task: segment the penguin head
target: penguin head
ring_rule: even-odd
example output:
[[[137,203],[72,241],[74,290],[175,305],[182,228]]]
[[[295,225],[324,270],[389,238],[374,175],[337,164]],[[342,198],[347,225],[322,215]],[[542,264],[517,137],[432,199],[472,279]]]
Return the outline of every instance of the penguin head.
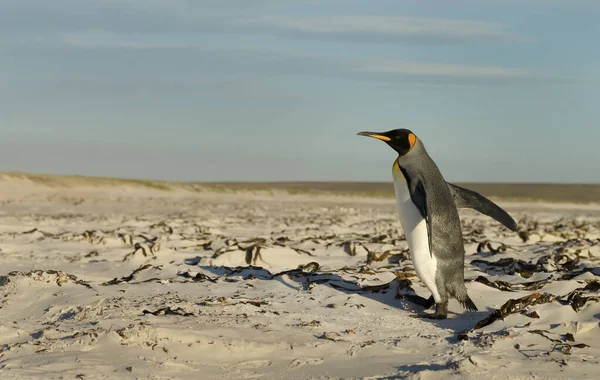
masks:
[[[411,151],[417,142],[417,136],[408,129],[395,129],[385,132],[359,132],[358,135],[375,138],[385,142],[401,156],[405,155]]]

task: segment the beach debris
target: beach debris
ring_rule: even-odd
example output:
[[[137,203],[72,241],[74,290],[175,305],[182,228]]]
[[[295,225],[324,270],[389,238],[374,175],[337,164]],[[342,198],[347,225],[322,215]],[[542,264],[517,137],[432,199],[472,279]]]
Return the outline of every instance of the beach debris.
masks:
[[[566,355],[571,355],[572,348],[586,348],[590,346],[583,343],[576,344],[566,343],[569,342],[574,342],[574,338],[571,333],[566,335],[561,339],[556,339],[549,336],[549,332],[546,330],[529,330],[528,332],[532,334],[536,334],[542,336],[550,341],[554,344],[550,350],[546,352],[546,355],[550,355],[552,352],[557,351],[562,353]]]
[[[523,242],[527,242],[528,241],[530,237],[528,232],[523,230],[522,230],[518,232],[518,236],[520,237]]]
[[[561,304],[570,305],[576,313],[577,312],[581,311],[588,303],[592,302],[596,302],[600,301],[600,281],[595,280],[588,283],[585,287],[576,289],[566,295],[559,298],[558,300]]]
[[[118,233],[118,237],[120,238],[123,243],[129,246],[133,246],[134,245],[133,238],[130,234],[124,233]]]
[[[176,308],[172,307],[165,307],[154,311],[150,311],[145,309],[142,312],[143,315],[150,314],[156,316],[165,316],[169,315],[186,316],[194,316],[197,314],[190,312],[186,312],[183,308],[179,307]]]
[[[494,281],[492,281],[483,276],[478,276],[474,281],[481,283],[488,286],[499,290],[512,292],[517,291],[514,289],[514,285],[507,282],[498,280]]]
[[[28,235],[36,233],[41,234],[43,238],[50,238],[61,235],[62,234],[55,234],[47,232],[40,230],[37,228],[33,228],[33,229],[25,231],[20,233],[22,235]]]
[[[91,244],[102,244],[106,242],[104,234],[102,232],[95,230],[86,230],[85,232],[80,235],[83,239]]]
[[[198,305],[203,306],[230,306],[242,304],[246,304],[258,307],[270,305],[271,303],[270,301],[262,300],[254,300],[241,298],[229,297],[209,297],[204,300],[199,302]]]
[[[507,250],[507,246],[503,243],[499,243],[499,246],[496,248],[493,247],[491,241],[490,243],[489,239],[478,244],[476,251],[479,253],[484,252],[485,249],[490,250],[488,251],[492,254],[496,254],[501,252],[505,252]]]
[[[503,304],[500,308],[494,311],[484,319],[479,321],[475,326],[474,329],[479,329],[489,325],[500,319],[503,320],[508,316],[512,314],[524,312],[527,308],[531,306],[553,302],[557,297],[548,293],[532,293],[532,294],[516,299],[512,299]]]
[[[540,317],[537,311],[523,311],[522,314],[525,315],[530,318],[539,319]]]
[[[501,273],[511,275],[518,273],[525,278],[530,278],[535,271],[540,271],[541,267],[536,264],[529,263],[523,260],[507,257],[491,262],[486,260],[476,259],[471,261],[471,265],[475,266],[490,274],[494,274]]]
[[[32,283],[2,272],[0,290],[4,297],[0,307],[24,342],[0,344],[0,356],[32,344],[23,353],[64,351],[79,352],[89,327],[93,324],[122,337],[122,344],[165,351],[179,364],[174,354],[184,355],[176,338],[169,342],[160,324],[184,322],[213,324],[221,329],[233,325],[250,328],[256,333],[292,329],[291,333],[310,334],[316,345],[347,340],[352,344],[340,343],[350,356],[366,345],[375,344],[382,349],[397,346],[412,336],[442,345],[448,328],[467,323],[474,328],[460,333],[455,353],[466,353],[467,361],[484,369],[487,361],[460,346],[468,344],[487,348],[480,353],[508,360],[522,356],[527,360],[538,357],[564,365],[587,361],[596,351],[585,352],[588,344],[596,349],[592,338],[599,328],[595,310],[600,300],[600,223],[585,221],[585,215],[552,219],[551,213],[538,219],[528,218],[520,223],[520,238],[483,218],[463,219],[464,238],[472,255],[467,255],[467,280],[485,285],[471,284],[482,304],[479,312],[440,322],[421,321],[403,326],[416,329],[391,338],[380,333],[394,325],[397,318],[405,318],[406,300],[419,300],[424,306],[430,302],[413,291],[429,296],[416,274],[397,218],[386,216],[378,204],[364,214],[350,208],[304,206],[297,217],[293,212],[274,214],[269,208],[255,207],[253,202],[238,206],[196,203],[187,211],[166,216],[117,217],[118,229],[91,228],[113,223],[116,219],[90,219],[70,214],[70,230],[53,233],[63,227],[36,215],[17,231],[1,231],[0,235],[15,240],[2,246],[2,257],[17,252],[22,258],[54,263],[57,257],[68,260],[70,267],[119,270],[119,276],[100,285],[122,285],[117,288],[98,288],[99,306],[82,307],[89,301],[74,297],[78,291],[68,273],[44,271],[39,280],[48,283],[35,287],[47,292],[41,296],[48,301],[29,321],[14,313],[20,299],[13,293],[30,289]],[[170,286],[152,286],[152,292],[130,287],[151,281],[174,284]],[[484,312],[497,298],[508,299],[497,311]],[[120,372],[133,372],[132,362],[121,361]],[[504,340],[497,354],[490,349],[498,341]],[[31,228],[34,224],[42,229],[51,228],[52,233]],[[200,343],[186,339],[187,348]],[[52,244],[38,250],[32,244]],[[428,322],[440,328],[427,331]],[[223,343],[216,338],[202,344]],[[123,265],[120,261],[125,253],[130,254]],[[133,321],[141,324],[120,329]],[[270,323],[276,315],[281,325]],[[191,300],[179,299],[185,293]],[[367,320],[377,314],[373,324]],[[506,346],[514,356],[507,356]]]
[[[170,235],[174,233],[174,231],[173,227],[169,226],[167,222],[163,220],[164,221],[150,225],[149,229],[159,229],[166,233]]]
[[[93,287],[86,281],[80,279],[76,276],[72,274],[66,273],[61,271],[51,270],[32,270],[28,272],[14,271],[8,273],[8,277],[13,277],[18,276],[27,277],[37,281],[51,282],[53,277],[53,281],[59,286],[62,286],[70,281],[78,285],[80,285],[93,290]]]
[[[540,280],[514,284],[499,280],[492,281],[487,278],[483,276],[479,276],[472,281],[475,281],[496,289],[504,291],[512,292],[526,290],[530,291],[542,289],[546,284],[553,282],[552,276],[549,276],[548,278]]]
[[[322,339],[329,340],[334,342],[345,341],[339,333],[335,332],[326,332],[322,334],[318,336],[317,335],[317,339]]]
[[[363,244],[354,242],[355,241],[346,241],[335,245],[342,247],[345,253],[346,253],[350,256],[355,256],[358,254],[367,254],[370,252],[369,251]]]
[[[9,283],[10,282],[10,278],[7,276],[0,276],[0,287],[5,285]]]
[[[88,258],[97,257],[99,256],[99,252],[96,250],[92,250],[94,251],[91,251],[83,257]]]
[[[123,283],[128,283],[134,280],[136,275],[140,272],[150,268],[154,266],[151,264],[143,264],[132,272],[130,275],[120,278],[121,279],[115,278],[107,282],[100,284],[103,286],[115,285]]]
[[[366,264],[369,265],[373,264],[375,262],[381,262],[387,259],[389,263],[393,263],[396,264],[408,260],[410,258],[408,249],[402,250],[394,249],[396,250],[387,250],[381,253],[373,251],[369,251],[367,254]]]
[[[249,246],[251,247],[246,248],[245,255],[245,260],[248,265],[256,265],[259,259],[264,262],[262,258],[261,253],[262,246],[258,244],[254,245]]]
[[[315,256],[312,253],[306,250],[294,247],[291,247],[292,249],[298,253],[303,254],[310,256]]]
[[[197,272],[196,274],[192,274],[191,272],[187,271],[185,272],[181,272],[177,273],[177,275],[182,277],[191,279],[195,282],[203,282],[208,281],[214,283],[218,281],[202,273]]]
[[[317,327],[321,326],[321,322],[317,320],[313,320],[309,322],[302,322],[297,326],[306,327]]]
[[[160,243],[153,243],[152,245],[148,245],[144,243],[134,243],[134,251],[129,253],[124,256],[122,261],[126,261],[133,257],[136,253],[141,251],[142,255],[145,257],[151,256],[156,257],[155,252],[157,252],[160,248]]]

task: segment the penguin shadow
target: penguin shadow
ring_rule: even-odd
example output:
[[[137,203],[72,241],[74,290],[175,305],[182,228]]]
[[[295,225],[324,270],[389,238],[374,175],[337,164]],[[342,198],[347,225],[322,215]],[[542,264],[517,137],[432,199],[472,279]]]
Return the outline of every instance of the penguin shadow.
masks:
[[[395,308],[410,311],[418,311],[411,307],[405,302],[397,297],[407,286],[406,282],[396,279],[387,284],[362,286],[335,273],[329,272],[310,272],[300,269],[288,270],[274,274],[262,267],[249,265],[244,267],[208,266],[198,266],[220,278],[224,277],[232,281],[241,281],[258,279],[264,281],[276,281],[293,290],[304,292],[309,295],[316,289],[322,286],[326,286],[349,296],[359,295],[378,302],[390,308]],[[347,302],[347,306],[364,307],[356,297]]]
[[[242,267],[210,266],[198,266],[220,278],[225,278],[229,281],[244,281],[258,279],[264,281],[276,281],[291,289],[304,292],[308,295],[317,288],[321,286],[326,286],[349,296],[348,301],[343,306],[360,308],[365,307],[357,296],[381,303],[387,308],[401,310],[407,312],[406,317],[411,318],[423,313],[426,309],[420,304],[427,301],[414,293],[411,280],[404,280],[397,278],[388,283],[379,285],[362,285],[331,272],[324,273],[316,271],[310,272],[299,269],[289,270],[273,274],[267,269],[251,265]],[[455,314],[450,310],[446,319],[434,319],[422,318],[423,322],[430,323],[437,327],[459,333],[473,328],[477,323],[494,310],[466,311],[461,311],[462,307],[453,298],[450,302],[450,308],[459,311]],[[458,339],[456,335],[446,338],[450,342],[456,343]]]
[[[477,311],[469,311],[463,308],[456,299],[449,299],[449,305],[448,316],[444,319],[435,319],[423,318],[421,319],[439,328],[452,331],[455,335],[451,335],[445,338],[450,343],[456,343],[460,342],[459,334],[474,329],[477,323],[489,316],[496,309],[485,307],[487,308],[481,308]],[[419,308],[419,314],[432,313],[435,311],[435,305],[429,309],[420,305],[416,308]],[[413,314],[411,317],[415,317]]]

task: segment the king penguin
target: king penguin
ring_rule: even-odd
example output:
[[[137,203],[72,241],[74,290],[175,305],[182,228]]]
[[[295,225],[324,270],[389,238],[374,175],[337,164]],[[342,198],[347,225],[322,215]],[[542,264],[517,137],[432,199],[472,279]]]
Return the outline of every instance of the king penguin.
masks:
[[[465,308],[470,311],[477,311],[477,307],[468,294],[464,282],[464,258],[465,252],[459,215],[457,208],[472,208],[497,220],[512,231],[517,231],[517,225],[511,216],[490,200],[475,192],[446,182],[437,166],[427,152],[423,143],[414,133],[406,129],[397,129],[385,132],[361,132],[357,135],[372,137],[384,141],[399,154],[392,167],[392,173],[399,219],[407,241],[412,261],[418,277],[433,295],[426,301],[420,297],[414,297],[410,300],[421,300],[420,304],[429,309],[435,302],[436,309],[434,314],[425,313],[417,316],[435,319],[447,318],[449,298],[454,297]]]

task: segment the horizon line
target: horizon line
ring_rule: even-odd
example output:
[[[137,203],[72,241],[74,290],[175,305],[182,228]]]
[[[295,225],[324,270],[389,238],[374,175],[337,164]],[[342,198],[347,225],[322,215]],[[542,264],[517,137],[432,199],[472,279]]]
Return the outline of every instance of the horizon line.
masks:
[[[0,175],[34,175],[64,177],[83,177],[103,179],[111,179],[134,180],[163,182],[193,184],[222,185],[253,184],[292,184],[296,183],[313,184],[339,183],[368,184],[393,184],[392,180],[320,180],[304,179],[266,180],[245,181],[235,180],[175,180],[141,177],[119,176],[91,175],[87,174],[62,174],[42,172],[26,171],[22,171],[0,170]],[[485,181],[463,180],[447,180],[445,181],[460,184],[483,184],[506,185],[600,185],[600,182],[560,182],[542,181],[536,182],[514,181],[510,180],[504,181]]]

